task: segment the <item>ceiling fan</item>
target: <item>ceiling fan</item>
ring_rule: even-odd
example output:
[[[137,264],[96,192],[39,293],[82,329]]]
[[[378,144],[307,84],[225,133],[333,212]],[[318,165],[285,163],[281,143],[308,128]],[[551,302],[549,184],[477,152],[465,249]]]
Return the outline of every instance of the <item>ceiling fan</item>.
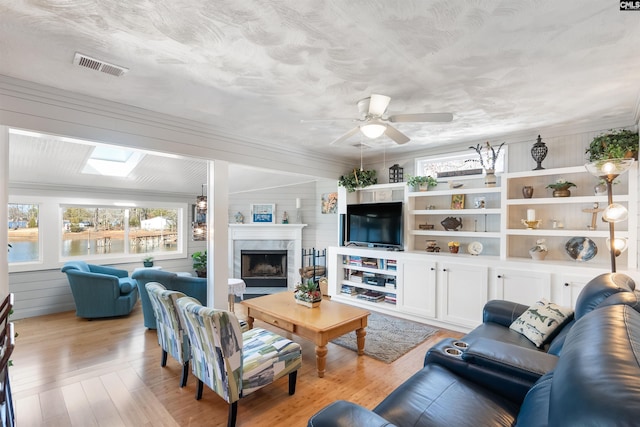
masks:
[[[344,141],[354,135],[359,131],[369,138],[374,139],[384,134],[398,144],[405,144],[411,139],[389,123],[434,122],[451,122],[454,116],[450,113],[425,113],[401,114],[385,116],[391,98],[385,95],[373,94],[371,96],[360,100],[357,104],[361,118],[350,120],[359,123],[356,127],[350,130],[332,142],[331,145]]]

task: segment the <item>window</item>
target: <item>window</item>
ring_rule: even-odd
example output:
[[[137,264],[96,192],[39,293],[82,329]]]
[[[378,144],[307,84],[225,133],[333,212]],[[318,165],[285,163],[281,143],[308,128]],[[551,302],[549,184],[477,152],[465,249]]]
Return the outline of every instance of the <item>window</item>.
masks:
[[[11,246],[8,253],[8,262],[13,263],[38,261],[40,259],[39,224],[39,206],[34,204],[12,204],[11,202],[8,206],[8,241]]]
[[[108,254],[114,255],[123,254],[143,254],[178,251],[178,218],[180,209],[172,208],[114,208],[90,206],[67,206],[62,208],[62,237],[61,254],[62,258]]]
[[[431,176],[440,180],[446,180],[452,178],[458,179],[466,177],[472,177],[476,178],[484,172],[478,161],[478,154],[470,149],[468,152],[457,153],[440,156],[434,156],[421,158],[417,158],[415,162],[415,170],[417,176]],[[496,164],[496,173],[504,172],[505,168],[504,162],[506,150],[506,145],[500,152]]]

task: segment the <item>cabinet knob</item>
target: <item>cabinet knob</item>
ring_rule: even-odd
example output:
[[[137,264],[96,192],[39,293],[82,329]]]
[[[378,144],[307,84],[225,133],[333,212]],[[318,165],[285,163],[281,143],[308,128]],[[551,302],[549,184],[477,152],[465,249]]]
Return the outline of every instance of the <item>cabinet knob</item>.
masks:
[[[445,272],[448,270],[445,268],[443,268],[442,271]]]
[[[497,275],[497,279],[498,278],[500,279],[504,277],[501,275]]]
[[[568,283],[564,283],[565,288],[566,287],[569,287],[571,285]]]
[[[435,268],[433,267],[430,268],[431,271],[435,271]]]

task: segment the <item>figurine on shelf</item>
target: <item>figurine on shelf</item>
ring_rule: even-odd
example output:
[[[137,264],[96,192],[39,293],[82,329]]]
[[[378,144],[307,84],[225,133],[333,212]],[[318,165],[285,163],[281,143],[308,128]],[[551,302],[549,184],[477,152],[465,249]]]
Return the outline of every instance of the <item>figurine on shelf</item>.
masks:
[[[535,246],[530,249],[529,252],[530,256],[535,260],[543,260],[546,256],[548,252],[548,249],[546,243],[546,239],[538,239]]]
[[[242,213],[240,212],[238,212],[234,215],[235,223],[240,224],[242,224],[244,221],[244,217]]]
[[[286,211],[283,213],[282,224],[288,224],[289,220],[288,214]]]

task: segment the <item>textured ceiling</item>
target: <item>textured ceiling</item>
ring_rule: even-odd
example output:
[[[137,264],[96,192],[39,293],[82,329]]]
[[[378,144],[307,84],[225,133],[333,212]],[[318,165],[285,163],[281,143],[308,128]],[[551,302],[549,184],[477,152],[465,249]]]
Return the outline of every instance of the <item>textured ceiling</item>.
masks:
[[[348,121],[302,123],[302,119],[358,118],[356,102],[374,92],[392,97],[388,113],[454,112],[452,123],[397,124],[398,128],[411,138],[411,142],[399,148],[384,136],[373,142],[374,149],[421,150],[442,144],[495,137],[500,134],[613,120],[629,125],[638,119],[640,12],[619,11],[619,2],[596,0],[396,0],[323,1],[313,0],[194,0],[138,2],[127,0],[0,0],[0,74],[207,123],[240,137],[275,145],[297,145],[328,154],[358,159],[359,151],[350,144],[358,142],[358,134],[343,144],[330,146],[331,142],[354,125]],[[119,78],[72,65],[75,51],[131,69],[125,76]]]

